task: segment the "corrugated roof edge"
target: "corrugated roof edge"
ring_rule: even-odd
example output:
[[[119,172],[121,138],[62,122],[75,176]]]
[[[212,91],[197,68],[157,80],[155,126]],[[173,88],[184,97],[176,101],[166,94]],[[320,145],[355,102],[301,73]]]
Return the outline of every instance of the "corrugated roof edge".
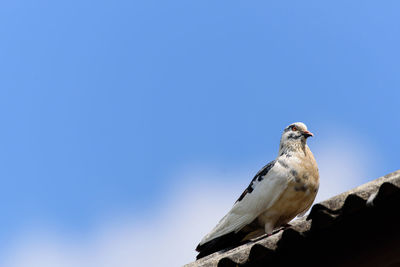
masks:
[[[400,190],[400,170],[398,170],[338,195],[316,204],[312,208],[308,218],[299,218],[291,223],[292,226],[276,233],[269,237],[263,236],[258,238],[243,245],[227,251],[215,253],[194,262],[185,265],[185,267],[202,266],[206,267],[215,266],[224,262],[230,262],[236,264],[242,264],[251,260],[253,254],[259,254],[260,250],[265,254],[274,252],[283,236],[298,236],[312,229],[316,228],[327,227],[333,219],[341,214],[348,214],[353,213],[366,206],[371,206],[383,196],[389,194],[394,190]]]

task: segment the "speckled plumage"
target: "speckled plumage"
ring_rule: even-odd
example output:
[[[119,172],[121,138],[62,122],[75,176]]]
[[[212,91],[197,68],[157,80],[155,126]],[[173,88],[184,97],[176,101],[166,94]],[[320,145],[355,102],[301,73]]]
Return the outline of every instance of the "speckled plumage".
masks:
[[[298,122],[290,125],[284,129],[280,143],[278,157],[259,171],[228,213],[224,216],[214,229],[202,239],[196,250],[199,251],[198,259],[221,249],[233,246],[244,240],[256,237],[264,233],[271,234],[274,229],[286,224],[295,217],[305,213],[311,206],[317,193],[319,185],[319,176],[317,164],[312,153],[306,143],[307,137],[312,136],[304,123]]]

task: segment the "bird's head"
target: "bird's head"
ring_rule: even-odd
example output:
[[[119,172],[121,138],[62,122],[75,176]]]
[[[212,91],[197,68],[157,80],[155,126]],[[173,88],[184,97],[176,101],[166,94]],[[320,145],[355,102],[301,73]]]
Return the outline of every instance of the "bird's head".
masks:
[[[307,127],[304,123],[300,122],[296,122],[291,124],[285,128],[282,134],[280,146],[280,152],[290,151],[293,150],[302,149],[305,147],[307,138],[314,135],[312,133],[308,131]]]

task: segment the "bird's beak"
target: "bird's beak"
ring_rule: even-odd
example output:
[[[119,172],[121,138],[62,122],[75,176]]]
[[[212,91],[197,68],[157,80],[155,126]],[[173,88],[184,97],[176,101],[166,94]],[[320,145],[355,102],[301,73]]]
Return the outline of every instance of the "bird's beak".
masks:
[[[307,138],[311,136],[314,136],[313,133],[310,132],[306,130],[306,131],[303,132],[303,135]]]

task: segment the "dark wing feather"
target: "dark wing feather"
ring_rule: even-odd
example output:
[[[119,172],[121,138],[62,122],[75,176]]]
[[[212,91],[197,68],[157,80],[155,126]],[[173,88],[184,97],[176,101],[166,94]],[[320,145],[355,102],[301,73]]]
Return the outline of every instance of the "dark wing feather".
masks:
[[[246,235],[245,231],[240,231],[236,233],[232,232],[211,240],[201,245],[198,245],[196,249],[199,253],[196,257],[196,259],[199,259],[206,256],[218,251],[235,247],[241,245],[241,241]]]
[[[231,232],[222,236],[213,239],[201,245],[199,244],[196,249],[199,253],[196,258],[197,259],[207,256],[215,252],[222,250],[228,250],[234,248],[247,242],[252,238],[259,236],[259,229],[263,230],[264,228],[260,226],[256,220],[249,224],[244,228],[237,232]]]
[[[261,181],[263,178],[275,164],[276,160],[273,160],[266,165],[256,174],[252,180],[249,185],[240,196],[236,202],[238,202],[242,200],[245,196],[247,194],[252,192],[254,188],[253,189],[253,185],[256,180]]]

